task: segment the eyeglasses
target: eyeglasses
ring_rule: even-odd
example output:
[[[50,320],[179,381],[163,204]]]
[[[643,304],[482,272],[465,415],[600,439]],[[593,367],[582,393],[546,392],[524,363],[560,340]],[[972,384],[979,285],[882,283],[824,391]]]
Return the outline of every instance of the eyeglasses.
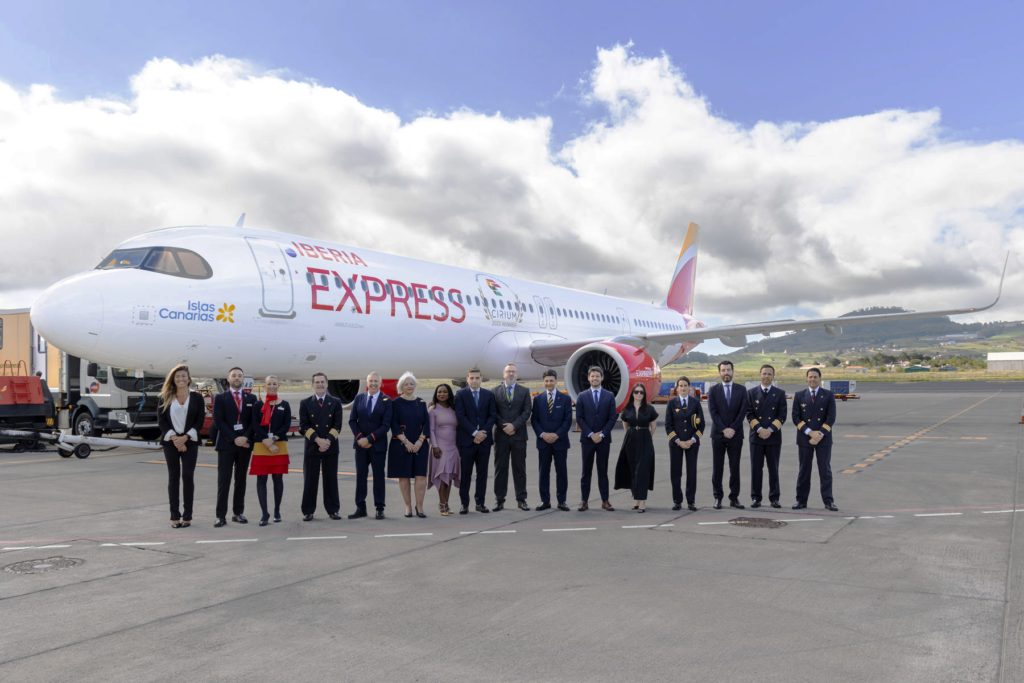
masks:
[[[643,395],[646,393],[642,390],[634,390],[633,393],[635,395]]]

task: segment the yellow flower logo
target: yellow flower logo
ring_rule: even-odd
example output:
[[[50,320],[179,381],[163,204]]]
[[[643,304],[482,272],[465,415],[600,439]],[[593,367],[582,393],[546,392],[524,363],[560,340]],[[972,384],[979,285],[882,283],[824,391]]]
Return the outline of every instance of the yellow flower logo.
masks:
[[[225,322],[234,323],[233,314],[236,306],[225,303],[223,306],[218,309],[218,315],[216,316],[216,320]]]

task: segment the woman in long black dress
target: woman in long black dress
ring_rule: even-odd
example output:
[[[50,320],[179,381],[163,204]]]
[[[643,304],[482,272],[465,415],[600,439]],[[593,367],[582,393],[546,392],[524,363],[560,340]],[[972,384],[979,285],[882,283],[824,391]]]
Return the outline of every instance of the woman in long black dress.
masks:
[[[387,478],[397,478],[406,507],[405,517],[413,517],[410,483],[415,482],[415,515],[420,518],[427,518],[423,510],[423,502],[427,484],[428,461],[430,449],[430,428],[427,404],[414,394],[418,382],[412,373],[406,372],[399,378],[397,386],[401,394],[393,403],[392,438],[389,448],[387,462]]]
[[[658,412],[647,403],[645,387],[640,383],[636,383],[632,390],[632,400],[626,405],[621,414],[625,433],[615,471],[615,489],[631,489],[636,503],[632,509],[644,513],[649,490],[653,490],[654,476],[654,452],[653,433],[657,425]]]

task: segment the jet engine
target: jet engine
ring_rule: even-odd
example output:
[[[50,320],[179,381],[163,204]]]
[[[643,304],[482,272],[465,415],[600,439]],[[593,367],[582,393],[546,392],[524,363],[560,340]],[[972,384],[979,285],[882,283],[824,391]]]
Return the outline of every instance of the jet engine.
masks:
[[[590,367],[600,367],[604,374],[603,388],[614,394],[617,407],[621,409],[630,398],[630,388],[637,382],[643,383],[647,393],[648,401],[657,395],[661,379],[661,370],[659,365],[645,350],[614,342],[597,342],[581,347],[568,360],[565,370],[566,387],[571,398],[575,401],[578,395],[590,387],[588,377]]]
[[[328,392],[340,400],[343,406],[347,408],[350,405],[361,390],[363,383],[361,380],[328,380]]]

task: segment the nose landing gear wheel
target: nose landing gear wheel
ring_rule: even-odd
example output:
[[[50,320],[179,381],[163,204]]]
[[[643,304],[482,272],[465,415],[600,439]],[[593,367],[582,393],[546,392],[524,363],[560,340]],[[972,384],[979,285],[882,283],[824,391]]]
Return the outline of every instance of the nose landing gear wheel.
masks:
[[[79,444],[74,448],[73,453],[77,458],[82,459],[88,458],[91,453],[91,446],[87,444]]]

